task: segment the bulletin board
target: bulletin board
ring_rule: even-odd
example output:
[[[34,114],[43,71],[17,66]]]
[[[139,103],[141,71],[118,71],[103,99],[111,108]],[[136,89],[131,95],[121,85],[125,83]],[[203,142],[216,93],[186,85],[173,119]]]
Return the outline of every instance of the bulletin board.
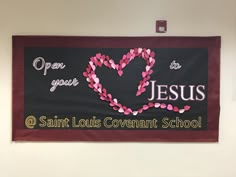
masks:
[[[12,111],[13,121],[13,141],[110,141],[151,142],[218,142],[219,113],[220,109],[219,101],[220,50],[220,37],[95,37],[73,36],[13,36],[13,107]]]

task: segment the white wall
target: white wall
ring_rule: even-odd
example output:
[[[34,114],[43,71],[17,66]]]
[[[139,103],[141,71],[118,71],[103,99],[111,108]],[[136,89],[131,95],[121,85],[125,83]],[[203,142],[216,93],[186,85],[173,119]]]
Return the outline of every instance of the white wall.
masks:
[[[236,177],[236,95],[234,100],[232,92],[236,92],[236,86],[232,86],[236,79],[236,0],[142,0],[92,0],[21,0],[0,0],[0,114],[0,177],[107,177],[232,177]],[[221,102],[220,135],[219,143],[79,143],[19,143],[11,142],[11,114],[12,58],[11,35],[71,35],[126,36],[156,36],[161,34],[155,33],[155,20],[161,18],[168,19],[168,33],[161,35],[176,36],[205,36],[222,35],[221,64]]]

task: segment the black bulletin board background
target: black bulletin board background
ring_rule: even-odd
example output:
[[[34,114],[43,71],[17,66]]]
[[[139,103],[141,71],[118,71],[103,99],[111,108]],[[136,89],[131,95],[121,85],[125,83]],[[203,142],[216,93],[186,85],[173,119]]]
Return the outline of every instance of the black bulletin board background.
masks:
[[[165,101],[153,100],[156,102],[169,103],[182,107],[187,104],[191,106],[191,111],[182,114],[176,113],[161,109],[150,109],[136,116],[130,115],[126,116],[113,110],[107,102],[100,100],[98,94],[88,87],[88,83],[82,73],[85,71],[91,57],[99,53],[105,54],[111,56],[116,63],[131,49],[127,48],[60,48],[25,48],[24,53],[24,66],[25,70],[24,75],[24,109],[25,118],[31,114],[37,117],[44,116],[52,117],[56,115],[59,117],[67,117],[70,119],[75,115],[78,119],[85,118],[90,118],[95,115],[98,119],[103,119],[107,116],[111,116],[117,118],[144,119],[157,118],[160,122],[162,118],[169,117],[173,119],[177,116],[184,120],[197,118],[198,116],[202,116],[202,127],[196,130],[202,130],[207,128],[207,92],[205,101],[184,101],[179,98],[177,101]],[[156,62],[153,68],[154,72],[151,76],[151,80],[156,80],[158,85],[186,85],[184,96],[188,99],[190,92],[189,85],[205,85],[207,91],[208,80],[208,52],[207,48],[162,48],[156,49],[151,48],[155,53]],[[142,58],[136,57],[124,70],[122,77],[119,77],[116,71],[105,67],[97,67],[96,72],[103,86],[116,98],[123,104],[136,110],[145,103],[149,103],[147,99],[151,96],[151,84],[147,87],[147,91],[140,96],[136,97],[137,86],[142,77],[141,73],[145,68],[145,62]],[[47,63],[62,62],[67,66],[62,70],[57,70],[47,69],[47,75],[43,75],[43,70],[38,71],[32,66],[33,60],[38,57],[43,57]],[[58,87],[54,92],[50,92],[51,83],[53,79],[69,79],[75,77],[79,80],[79,85],[75,87]],[[168,68],[174,59],[181,64],[181,69],[176,70]],[[192,128],[176,128],[176,130],[187,130]],[[118,129],[130,129],[124,128],[115,128]],[[197,93],[193,93],[195,98]],[[162,129],[161,126],[156,129]],[[41,62],[37,65],[41,66]],[[99,129],[105,129],[104,127]]]

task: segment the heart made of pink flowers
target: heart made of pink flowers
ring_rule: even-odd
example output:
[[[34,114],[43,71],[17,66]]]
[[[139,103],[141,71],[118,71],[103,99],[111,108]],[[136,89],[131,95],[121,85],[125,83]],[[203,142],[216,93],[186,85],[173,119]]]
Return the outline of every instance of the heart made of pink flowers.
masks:
[[[95,72],[97,67],[102,67],[103,65],[111,69],[115,69],[120,77],[123,75],[123,69],[136,57],[140,57],[146,61],[145,69],[142,73],[142,77],[143,79],[139,81],[138,90],[137,88],[136,96],[140,95],[146,91],[146,88],[149,84],[150,76],[153,72],[152,69],[155,63],[155,53],[149,49],[141,48],[130,49],[130,51],[126,54],[124,54],[122,58],[119,62],[119,64],[116,64],[113,59],[106,55],[102,55],[101,53],[97,53],[95,56],[91,57],[88,65],[85,72],[83,72],[84,78],[85,76],[88,83],[88,86],[96,92],[97,92],[100,97],[100,99],[109,102],[109,104],[114,110],[127,115],[131,114],[136,115],[150,108],[157,108],[166,109],[174,112],[183,113],[189,110],[190,106],[186,105],[181,109],[177,107],[170,104],[149,102],[148,104],[145,104],[137,110],[133,110],[123,105],[115,98],[111,94],[107,92],[107,89],[103,87],[100,81]]]

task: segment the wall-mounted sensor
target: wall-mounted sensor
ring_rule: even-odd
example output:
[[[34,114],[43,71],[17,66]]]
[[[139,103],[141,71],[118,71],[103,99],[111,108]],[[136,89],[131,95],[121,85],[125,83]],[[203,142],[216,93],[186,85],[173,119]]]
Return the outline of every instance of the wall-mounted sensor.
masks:
[[[159,33],[163,33],[167,32],[167,21],[165,20],[157,20],[156,23],[156,32]]]

